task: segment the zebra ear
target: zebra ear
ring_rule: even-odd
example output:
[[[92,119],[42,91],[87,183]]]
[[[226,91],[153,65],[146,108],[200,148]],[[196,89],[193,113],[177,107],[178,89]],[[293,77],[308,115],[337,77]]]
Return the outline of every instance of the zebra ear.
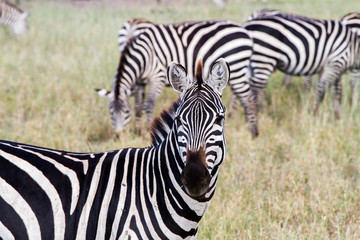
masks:
[[[113,93],[104,89],[95,89],[95,90],[101,97],[111,100],[113,97]]]
[[[223,90],[227,85],[228,81],[230,77],[230,70],[229,65],[225,59],[221,58],[211,64],[210,68],[209,81],[208,80],[209,85],[213,87],[213,89],[221,95]]]
[[[171,62],[168,68],[167,74],[168,78],[169,81],[171,85],[177,92],[182,93],[187,89],[190,83],[189,79],[187,77],[187,73],[185,68],[181,65],[174,62]]]

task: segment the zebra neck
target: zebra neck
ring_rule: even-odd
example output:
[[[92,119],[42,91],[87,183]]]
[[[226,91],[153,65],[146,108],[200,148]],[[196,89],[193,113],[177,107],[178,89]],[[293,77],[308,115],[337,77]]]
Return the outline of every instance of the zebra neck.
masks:
[[[159,171],[159,178],[156,179],[160,185],[164,185],[163,197],[168,201],[175,204],[177,208],[181,209],[188,215],[184,220],[185,223],[179,223],[180,225],[184,224],[193,226],[192,228],[196,229],[201,218],[210,204],[211,198],[212,197],[200,200],[191,198],[184,190],[181,180],[181,174],[184,164],[179,154],[177,141],[177,137],[173,130],[172,130],[163,142],[155,148],[154,154],[162,157],[156,158],[159,162],[154,164],[154,171]],[[163,206],[168,208],[170,206]]]

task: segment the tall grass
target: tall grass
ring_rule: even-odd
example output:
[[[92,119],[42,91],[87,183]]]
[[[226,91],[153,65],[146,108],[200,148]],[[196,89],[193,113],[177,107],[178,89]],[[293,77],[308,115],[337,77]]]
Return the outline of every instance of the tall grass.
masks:
[[[226,120],[227,154],[220,171],[217,191],[211,205],[200,225],[198,239],[360,239],[360,190],[359,186],[360,168],[360,118],[359,109],[352,109],[349,102],[350,96],[348,75],[343,78],[344,94],[341,120],[334,120],[330,91],[321,107],[319,114],[314,117],[310,110],[315,92],[304,92],[302,79],[296,77],[289,88],[281,88],[282,73],[278,72],[272,75],[267,91],[267,101],[260,114],[260,138],[252,140],[243,116],[242,109],[238,109],[238,115]],[[115,7],[108,7],[112,2],[82,6],[52,2],[24,2],[23,8],[30,10],[30,31],[27,38],[15,41],[6,27],[0,27],[0,137],[4,139],[71,151],[102,151],[131,146],[148,146],[149,141],[143,121],[143,136],[137,136],[130,129],[117,140],[113,138],[106,100],[97,96],[93,89],[99,87],[110,88],[119,58],[117,47],[117,32],[124,22],[133,17],[144,17],[152,21],[165,23],[207,19],[228,19],[242,23],[256,8],[276,8],[317,18],[338,18],[346,13],[360,10],[359,0],[337,1],[288,0],[266,1],[245,0],[229,1],[224,9],[220,10],[205,0],[197,1],[182,1],[175,6],[176,1],[171,1],[160,6],[150,4],[131,6],[120,3]],[[165,89],[159,101],[169,104],[178,96],[170,89]],[[155,115],[163,108],[164,104],[156,104]],[[224,95],[225,105],[229,100],[229,88]]]

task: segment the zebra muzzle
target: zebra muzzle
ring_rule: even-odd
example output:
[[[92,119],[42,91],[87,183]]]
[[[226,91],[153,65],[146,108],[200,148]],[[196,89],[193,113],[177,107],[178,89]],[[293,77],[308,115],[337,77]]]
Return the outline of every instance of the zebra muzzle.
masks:
[[[209,188],[211,177],[206,164],[206,157],[205,153],[204,148],[200,148],[199,150],[195,151],[188,151],[186,155],[186,161],[185,166],[181,174],[181,180],[185,187],[185,191],[193,198],[204,196],[203,195],[207,192]]]

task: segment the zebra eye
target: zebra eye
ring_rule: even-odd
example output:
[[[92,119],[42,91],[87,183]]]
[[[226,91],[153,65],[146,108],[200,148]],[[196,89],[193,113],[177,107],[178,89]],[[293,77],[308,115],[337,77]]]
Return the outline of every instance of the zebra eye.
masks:
[[[222,126],[224,120],[224,116],[222,115],[217,115],[216,119],[214,123],[215,124]]]
[[[183,125],[182,124],[182,122],[180,117],[179,116],[175,118],[175,119],[177,126]]]

